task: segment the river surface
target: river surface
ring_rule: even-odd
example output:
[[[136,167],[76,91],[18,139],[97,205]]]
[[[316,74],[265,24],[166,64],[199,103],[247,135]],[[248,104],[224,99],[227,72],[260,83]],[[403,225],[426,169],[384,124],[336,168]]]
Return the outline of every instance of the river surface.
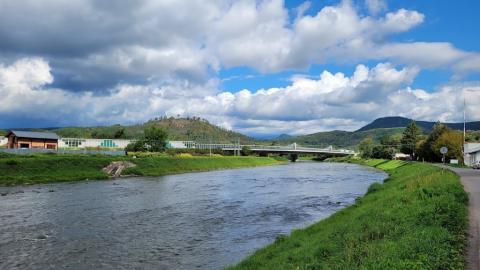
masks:
[[[273,241],[278,235],[287,234],[293,229],[305,227],[353,203],[355,198],[363,195],[371,183],[381,181],[386,177],[385,173],[369,168],[351,164],[299,162],[285,165],[184,174],[151,178],[135,178],[110,181],[93,181],[6,188],[0,188],[4,196],[0,196],[0,269],[219,269],[239,261],[261,247]]]

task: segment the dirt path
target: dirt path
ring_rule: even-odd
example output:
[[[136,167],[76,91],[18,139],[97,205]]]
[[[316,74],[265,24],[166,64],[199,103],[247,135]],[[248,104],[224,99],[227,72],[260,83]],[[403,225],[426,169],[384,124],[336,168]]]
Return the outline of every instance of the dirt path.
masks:
[[[479,240],[480,210],[480,170],[447,167],[451,170],[457,173],[461,177],[461,181],[465,189],[469,195],[469,241],[467,253],[467,269],[472,270],[480,270],[479,259],[480,253],[479,246],[480,238]]]

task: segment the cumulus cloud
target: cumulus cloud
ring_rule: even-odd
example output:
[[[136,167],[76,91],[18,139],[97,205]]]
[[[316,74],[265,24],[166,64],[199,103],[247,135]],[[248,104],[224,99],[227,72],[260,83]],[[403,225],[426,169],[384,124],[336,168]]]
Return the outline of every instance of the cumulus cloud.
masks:
[[[387,9],[387,5],[386,1],[382,0],[365,0],[365,4],[368,10],[371,14],[375,15]]]
[[[56,76],[55,86],[69,90],[84,91],[94,91],[108,89],[119,83],[139,83],[148,84],[152,81],[174,80],[178,79],[204,83],[224,67],[248,66],[264,73],[296,69],[305,69],[314,64],[329,62],[360,61],[373,59],[427,67],[436,67],[453,63],[451,67],[461,73],[478,71],[478,63],[467,60],[480,55],[475,52],[464,52],[447,43],[408,42],[400,43],[389,42],[389,36],[410,30],[423,22],[426,17],[418,11],[402,9],[389,12],[382,16],[364,16],[350,0],[343,0],[336,5],[326,6],[312,15],[304,13],[311,6],[306,2],[300,5],[293,20],[282,0],[201,1],[131,0],[116,4],[95,0],[74,0],[70,1],[44,0],[41,5],[36,1],[0,1],[0,59],[13,61],[24,56],[43,57],[51,63],[52,71]],[[366,0],[367,7],[374,13],[387,9],[383,0]]]
[[[49,87],[54,79],[49,65],[45,60],[38,58],[25,58],[8,65],[0,65],[0,118],[5,121],[12,115],[40,120],[51,119],[62,125],[71,125],[129,123],[137,123],[156,116],[169,115],[194,116],[200,115],[221,126],[256,135],[278,133],[298,134],[331,129],[342,129],[353,130],[377,117],[389,115],[399,115],[425,120],[455,121],[461,119],[462,93],[468,94],[470,104],[478,104],[480,100],[480,92],[467,92],[472,89],[480,90],[480,85],[447,85],[432,93],[419,89],[413,89],[409,86],[418,72],[417,68],[409,67],[397,68],[389,63],[381,63],[371,68],[364,65],[358,65],[351,77],[341,72],[333,73],[324,70],[318,77],[310,78],[294,76],[289,87],[262,89],[254,92],[246,89],[235,93],[216,91],[219,82],[212,80],[204,84],[172,83],[161,86],[121,84],[111,89],[104,95],[97,95],[92,92],[72,92]],[[473,106],[469,106],[469,112],[473,113]],[[197,95],[202,92],[211,94]]]
[[[289,133],[337,128],[353,129],[377,116],[399,114],[429,120],[456,120],[457,98],[466,87],[446,85],[433,92],[411,88],[412,82],[421,69],[450,69],[456,78],[480,70],[480,54],[459,49],[447,42],[398,41],[394,39],[396,34],[409,31],[428,19],[420,11],[403,9],[387,10],[386,2],[381,0],[365,0],[369,14],[363,14],[352,1],[344,0],[314,12],[308,1],[301,4],[291,14],[282,0],[230,0],[208,1],[130,0],[117,3],[94,0],[45,0],[40,4],[36,1],[0,1],[0,115],[1,126],[10,126],[20,119],[38,119],[26,123],[47,123],[51,125],[137,123],[163,114],[201,116],[223,126],[253,133],[261,133],[267,130]],[[323,72],[312,77],[292,76],[290,85],[281,88],[245,89],[236,93],[220,91],[221,71],[228,68],[247,67],[266,74],[294,70],[304,71],[314,64],[331,63],[354,64],[374,61],[381,62],[371,67],[358,65],[353,74]],[[444,106],[445,113],[436,108],[450,94],[456,98]]]

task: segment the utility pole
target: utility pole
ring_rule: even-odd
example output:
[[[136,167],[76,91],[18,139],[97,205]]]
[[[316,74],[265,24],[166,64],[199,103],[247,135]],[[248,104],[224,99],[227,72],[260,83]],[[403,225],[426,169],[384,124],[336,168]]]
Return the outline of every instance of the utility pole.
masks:
[[[465,93],[464,95],[464,109],[463,116],[464,120],[463,131],[463,140],[462,151],[462,155],[463,165],[465,165],[465,152],[466,134],[466,102]]]

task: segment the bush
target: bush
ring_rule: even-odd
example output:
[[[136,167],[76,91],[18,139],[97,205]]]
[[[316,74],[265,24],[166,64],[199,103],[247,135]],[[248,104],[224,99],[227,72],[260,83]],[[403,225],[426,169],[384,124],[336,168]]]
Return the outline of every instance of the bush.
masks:
[[[8,160],[7,159],[6,164],[12,166],[18,165],[18,162],[15,160]]]

